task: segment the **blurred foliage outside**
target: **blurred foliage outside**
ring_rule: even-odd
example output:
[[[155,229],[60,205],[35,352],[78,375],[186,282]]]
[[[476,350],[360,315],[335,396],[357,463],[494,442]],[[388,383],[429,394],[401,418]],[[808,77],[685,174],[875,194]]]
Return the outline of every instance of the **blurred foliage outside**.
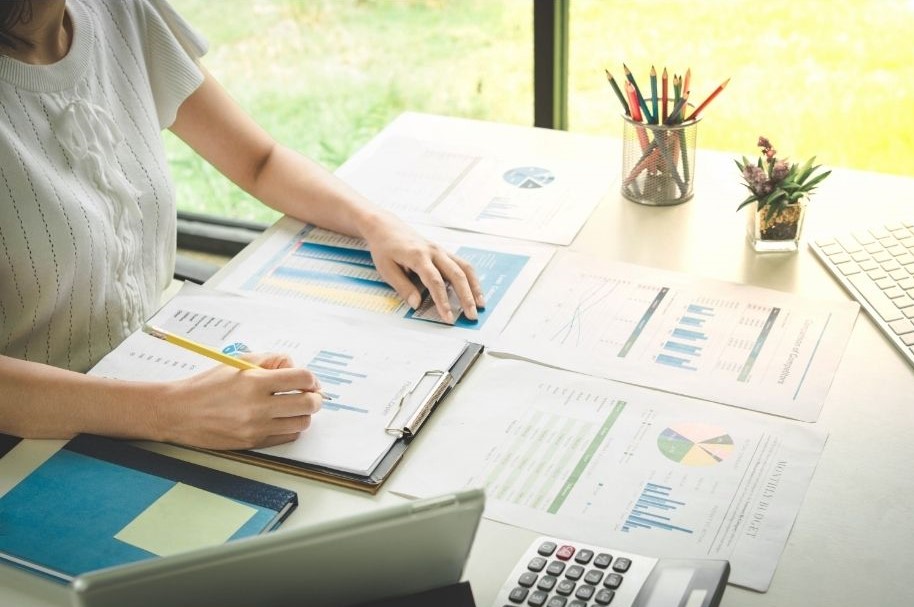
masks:
[[[755,156],[757,136],[769,136],[783,157],[803,159],[813,155],[824,165],[914,175],[914,70],[910,57],[910,32],[914,30],[914,0],[769,0],[762,2],[743,0],[641,0],[635,4],[608,0],[571,0],[568,120],[571,130],[615,137],[621,136],[620,107],[605,79],[604,67],[621,80],[623,62],[632,70],[642,90],[649,89],[650,66],[680,74],[692,69],[692,101],[700,101],[727,77],[732,82],[704,113],[698,146]],[[526,125],[533,123],[532,1],[519,0],[171,0],[176,9],[209,40],[210,50],[202,62],[242,106],[280,141],[334,170],[402,111],[420,111]],[[278,216],[233,186],[174,136],[165,135],[181,209],[255,221],[271,222]]]

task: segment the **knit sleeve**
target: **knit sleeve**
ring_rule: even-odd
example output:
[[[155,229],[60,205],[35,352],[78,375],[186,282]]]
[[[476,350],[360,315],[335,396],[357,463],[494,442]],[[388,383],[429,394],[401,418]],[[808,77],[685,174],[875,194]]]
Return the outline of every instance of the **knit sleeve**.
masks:
[[[203,75],[196,61],[207,52],[207,41],[180,16],[166,0],[146,0],[144,4],[146,12],[146,54],[147,68],[160,127],[164,129],[170,127],[174,121],[179,107],[203,82]]]

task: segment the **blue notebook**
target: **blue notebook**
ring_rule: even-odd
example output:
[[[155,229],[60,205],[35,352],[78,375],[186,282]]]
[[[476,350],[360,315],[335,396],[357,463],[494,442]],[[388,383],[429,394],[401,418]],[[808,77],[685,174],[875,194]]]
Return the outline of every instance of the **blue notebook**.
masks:
[[[89,435],[75,437],[0,498],[0,559],[65,583],[77,575],[102,568],[164,556],[266,532],[278,526],[297,505],[297,495],[292,491],[152,452],[126,442]],[[14,448],[19,440],[0,435],[0,456]]]

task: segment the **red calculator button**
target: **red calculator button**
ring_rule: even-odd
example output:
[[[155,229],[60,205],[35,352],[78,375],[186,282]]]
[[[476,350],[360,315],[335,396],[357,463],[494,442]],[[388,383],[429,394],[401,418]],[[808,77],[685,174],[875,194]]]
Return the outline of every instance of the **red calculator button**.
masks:
[[[567,560],[571,559],[575,552],[575,547],[568,545],[562,545],[558,550],[556,554],[556,558],[563,560]]]

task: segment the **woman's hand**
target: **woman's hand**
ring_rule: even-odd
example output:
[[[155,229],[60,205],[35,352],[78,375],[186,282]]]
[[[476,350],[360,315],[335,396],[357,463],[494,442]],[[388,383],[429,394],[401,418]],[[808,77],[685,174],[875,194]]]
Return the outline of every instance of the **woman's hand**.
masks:
[[[447,286],[451,287],[458,297],[465,315],[470,321],[478,318],[477,309],[485,306],[484,295],[475,272],[469,263],[457,256],[428,241],[400,220],[389,214],[374,215],[371,226],[363,231],[365,240],[369,246],[376,267],[381,275],[414,310],[421,304],[421,294],[409,276],[409,272],[414,273],[429,290],[439,315],[447,322],[451,323],[455,320],[448,301]]]
[[[264,369],[240,370],[223,365],[173,383],[166,391],[165,402],[160,404],[160,423],[166,441],[196,447],[215,449],[247,449],[271,446],[294,440],[310,425],[310,416],[320,410],[322,398],[318,392],[320,385],[308,369],[292,367],[291,359],[284,355],[267,354],[244,357]]]

